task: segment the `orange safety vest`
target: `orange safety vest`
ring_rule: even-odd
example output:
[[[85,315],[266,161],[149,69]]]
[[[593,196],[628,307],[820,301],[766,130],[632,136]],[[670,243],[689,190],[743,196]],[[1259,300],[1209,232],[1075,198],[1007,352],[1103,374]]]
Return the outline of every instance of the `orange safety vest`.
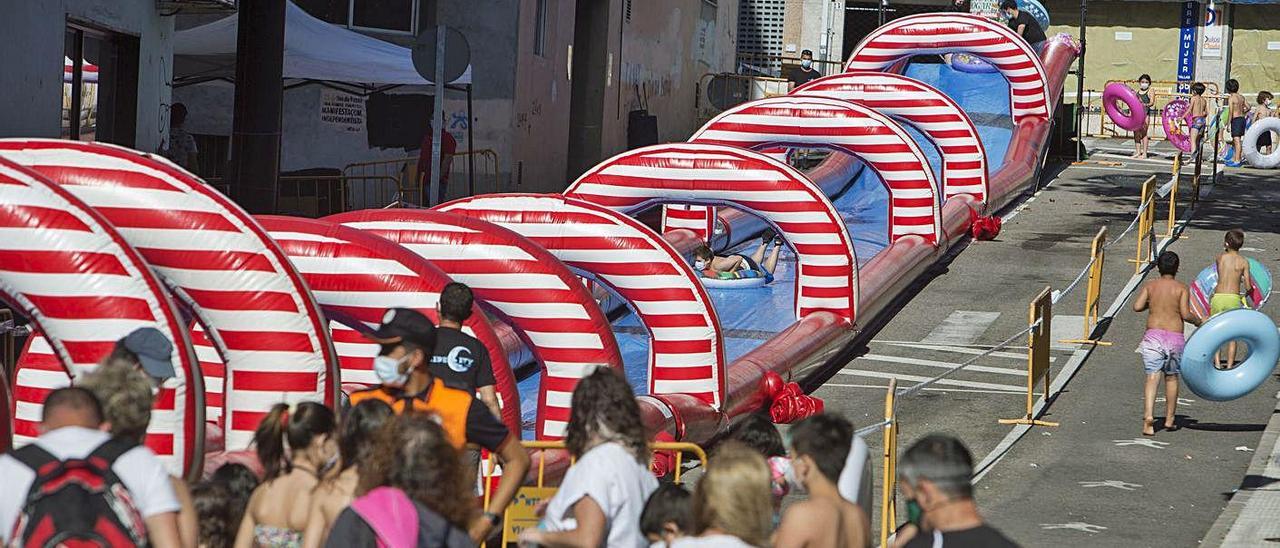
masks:
[[[396,414],[404,414],[408,403],[410,411],[429,413],[437,417],[451,445],[462,451],[467,443],[467,417],[474,398],[470,393],[445,386],[440,378],[434,378],[431,385],[422,393],[415,395],[409,395],[397,388],[379,387],[354,392],[350,396],[350,404],[354,406],[365,400],[374,399],[382,401],[390,405]]]

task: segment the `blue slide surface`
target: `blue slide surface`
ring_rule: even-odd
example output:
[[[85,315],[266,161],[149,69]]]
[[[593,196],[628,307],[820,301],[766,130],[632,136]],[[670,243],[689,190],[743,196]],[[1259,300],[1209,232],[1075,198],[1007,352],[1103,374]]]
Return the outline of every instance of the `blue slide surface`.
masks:
[[[708,289],[722,325],[726,357],[730,363],[758,346],[794,322],[795,255],[784,247],[778,262],[773,283],[761,287],[745,289]],[[993,174],[1001,167],[1012,133],[1007,82],[1000,73],[968,73],[957,71],[942,63],[913,63],[907,67],[906,75],[934,86],[954,99],[968,114],[976,125],[985,150],[989,172]],[[833,201],[848,227],[860,267],[888,245],[887,192],[875,171],[863,168],[845,191]],[[623,356],[627,377],[638,395],[647,393],[648,334],[635,315],[628,312],[613,322],[614,334]],[[537,405],[539,374],[534,374],[518,382],[525,439],[533,439]],[[941,180],[941,160],[937,149],[923,134],[903,124],[927,157],[936,177]],[[756,238],[731,249],[728,254],[751,255],[761,243]]]

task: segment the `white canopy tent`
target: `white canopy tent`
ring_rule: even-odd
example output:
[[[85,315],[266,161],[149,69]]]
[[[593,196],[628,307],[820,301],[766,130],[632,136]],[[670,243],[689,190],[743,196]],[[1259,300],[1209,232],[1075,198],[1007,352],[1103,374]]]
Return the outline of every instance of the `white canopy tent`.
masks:
[[[347,83],[366,87],[433,84],[418,73],[414,66],[410,49],[349,30],[313,17],[291,2],[287,1],[283,77],[290,79]],[[238,26],[238,15],[232,15],[225,18],[176,33],[174,43],[175,66],[174,73],[175,85],[180,85],[215,79],[232,79],[235,73]],[[447,84],[453,88],[470,85],[471,81],[471,66],[460,77]]]

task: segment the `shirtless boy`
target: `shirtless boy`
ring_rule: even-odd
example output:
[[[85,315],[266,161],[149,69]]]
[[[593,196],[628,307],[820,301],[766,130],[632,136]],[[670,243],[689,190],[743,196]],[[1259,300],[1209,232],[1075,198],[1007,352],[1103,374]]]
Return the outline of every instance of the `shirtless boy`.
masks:
[[[1205,128],[1209,113],[1207,100],[1203,96],[1206,90],[1206,86],[1200,82],[1192,83],[1191,89],[1192,95],[1190,99],[1190,129],[1189,136],[1193,147],[1192,154],[1193,159],[1200,154],[1200,139]]]
[[[1146,376],[1144,391],[1144,413],[1142,434],[1148,437],[1154,435],[1153,407],[1160,377],[1165,380],[1166,415],[1164,422],[1164,428],[1171,431],[1176,430],[1175,416],[1178,393],[1178,379],[1185,340],[1183,326],[1184,321],[1199,326],[1202,320],[1189,307],[1189,291],[1187,285],[1175,279],[1179,265],[1179,258],[1175,252],[1165,251],[1157,259],[1157,267],[1161,277],[1146,284],[1139,293],[1133,305],[1134,312],[1149,311],[1146,325],[1147,329],[1137,351],[1141,356]]]
[[[727,256],[715,256],[709,247],[705,245],[700,246],[694,250],[694,267],[703,277],[723,279],[750,278],[765,277],[767,283],[772,282],[780,251],[783,246],[781,240],[775,240],[776,233],[770,229],[763,234],[761,244],[752,256],[738,254]],[[773,248],[767,260],[765,256],[771,245]]]
[[[1210,302],[1210,314],[1214,315],[1231,310],[1247,307],[1244,295],[1252,285],[1249,270],[1249,261],[1239,252],[1244,240],[1244,232],[1240,229],[1231,229],[1224,235],[1224,252],[1216,258],[1218,277]],[[1219,354],[1215,352],[1215,366],[1220,369],[1229,369],[1235,365],[1236,342],[1227,343],[1227,359],[1224,365]]]
[[[1227,158],[1227,164],[1239,164],[1243,159],[1243,153],[1241,149],[1242,140],[1246,131],[1246,116],[1249,111],[1249,107],[1243,95],[1239,94],[1239,82],[1234,79],[1229,79],[1226,83],[1225,88],[1228,93],[1228,105],[1230,121],[1230,132],[1233,146],[1234,158]]]
[[[793,477],[803,485],[808,494],[809,499],[791,504],[787,509],[775,534],[775,548],[810,547],[850,547],[863,548],[871,546],[869,515],[859,506],[841,497],[837,488],[837,482],[852,446],[854,430],[850,422],[836,415],[822,414],[810,417],[795,424],[789,431],[791,439],[790,452]]]

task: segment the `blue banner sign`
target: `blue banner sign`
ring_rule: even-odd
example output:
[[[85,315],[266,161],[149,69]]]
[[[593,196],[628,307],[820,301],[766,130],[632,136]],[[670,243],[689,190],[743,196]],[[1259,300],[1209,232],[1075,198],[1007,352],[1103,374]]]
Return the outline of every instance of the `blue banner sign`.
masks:
[[[1183,84],[1179,85],[1179,91],[1186,91],[1187,84],[1195,79],[1195,68],[1197,37],[1197,31],[1200,11],[1198,2],[1187,1],[1182,4],[1180,23],[1180,30],[1177,80]]]

